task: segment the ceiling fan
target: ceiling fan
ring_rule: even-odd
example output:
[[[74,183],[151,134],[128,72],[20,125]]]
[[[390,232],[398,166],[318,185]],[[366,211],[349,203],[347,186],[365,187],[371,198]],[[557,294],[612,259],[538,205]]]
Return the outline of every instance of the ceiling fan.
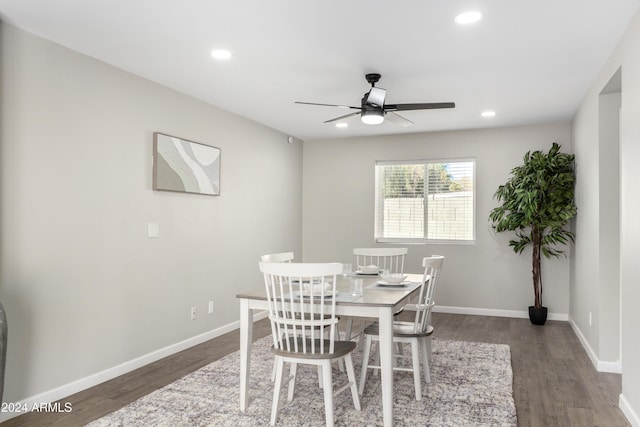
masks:
[[[455,102],[425,103],[397,104],[384,104],[385,98],[386,90],[374,86],[380,80],[381,75],[376,73],[365,74],[366,81],[371,84],[371,88],[369,92],[365,93],[361,101],[361,107],[296,101],[297,104],[326,106],[359,110],[351,113],[325,121],[324,123],[329,123],[339,121],[360,114],[362,123],[374,125],[382,123],[386,117],[403,127],[407,127],[415,124],[396,112],[398,111],[421,110],[430,109],[455,108]]]

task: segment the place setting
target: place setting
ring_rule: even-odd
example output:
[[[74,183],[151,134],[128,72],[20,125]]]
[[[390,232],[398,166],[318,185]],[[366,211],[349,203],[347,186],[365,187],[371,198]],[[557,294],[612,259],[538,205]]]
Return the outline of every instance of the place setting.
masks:
[[[315,279],[313,283],[303,280],[302,290],[294,290],[290,295],[295,299],[299,298],[301,295],[304,300],[312,300],[314,301],[327,300],[335,295],[337,302],[350,302],[357,298],[361,297],[363,292],[362,287],[362,283],[359,284],[359,292],[357,283],[351,286],[348,292],[340,292],[336,289],[333,289],[333,284],[330,282],[321,282]],[[354,282],[358,282],[357,278]]]
[[[293,291],[291,295],[295,298],[301,296],[304,298],[311,298],[315,299],[328,298],[338,294],[337,290],[334,290],[332,283],[326,282],[320,282],[319,280],[315,280],[312,282],[308,280],[306,282],[303,278],[302,285],[302,290],[298,291]]]
[[[352,264],[343,264],[343,276],[360,277],[372,277],[379,276],[383,270],[381,270],[379,266],[374,264],[364,265],[358,265],[356,270],[354,272]]]
[[[301,293],[302,297],[313,298],[325,298],[330,297],[338,294],[337,290],[334,290],[332,284],[327,282],[322,282],[324,283],[305,284]]]
[[[398,290],[404,291],[412,289],[419,286],[419,282],[413,282],[406,280],[409,276],[405,274],[395,273],[391,273],[387,270],[383,270],[379,275],[380,279],[368,286],[367,285],[367,289]]]

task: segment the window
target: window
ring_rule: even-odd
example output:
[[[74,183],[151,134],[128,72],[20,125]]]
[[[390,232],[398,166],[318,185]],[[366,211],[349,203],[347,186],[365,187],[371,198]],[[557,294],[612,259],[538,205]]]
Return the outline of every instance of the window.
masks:
[[[475,161],[467,159],[447,161],[406,161],[400,162],[378,161],[375,167],[375,237],[377,242],[434,243],[442,242],[471,243],[475,241]]]

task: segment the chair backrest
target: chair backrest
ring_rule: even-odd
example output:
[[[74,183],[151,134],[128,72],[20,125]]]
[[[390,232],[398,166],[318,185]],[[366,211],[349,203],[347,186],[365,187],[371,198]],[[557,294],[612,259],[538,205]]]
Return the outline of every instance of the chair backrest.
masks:
[[[340,320],[335,316],[336,293],[336,275],[342,273],[342,263],[281,263],[259,262],[260,270],[264,275],[274,347],[281,350],[304,353],[333,353],[336,327],[332,327]],[[329,348],[319,344],[323,339],[325,327],[329,327]]]
[[[356,267],[361,266],[375,265],[382,269],[388,269],[390,273],[404,273],[404,260],[408,250],[407,248],[356,248],[352,250],[356,260]]]
[[[421,286],[415,313],[414,326],[414,333],[426,332],[429,326],[431,311],[435,303],[434,297],[438,282],[440,273],[445,257],[440,255],[431,255],[433,256],[423,258],[422,264],[424,268],[423,282]]]
[[[292,252],[281,252],[283,253],[278,253],[268,254],[262,255],[261,260],[264,262],[277,262],[275,263],[284,262],[289,262],[293,261],[294,257],[294,253]]]

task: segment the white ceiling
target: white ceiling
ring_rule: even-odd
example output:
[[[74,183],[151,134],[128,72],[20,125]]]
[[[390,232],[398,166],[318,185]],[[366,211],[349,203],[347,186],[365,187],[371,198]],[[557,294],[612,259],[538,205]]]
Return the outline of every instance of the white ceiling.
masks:
[[[640,0],[343,0],[306,1],[300,0],[184,0],[0,0],[0,15],[3,21],[82,53],[302,139],[312,139],[515,125],[571,119],[587,90],[640,5]],[[386,103],[456,101],[456,109],[402,112],[416,124],[406,129],[388,121],[379,126],[364,125],[354,116],[345,130],[322,122],[349,112],[335,107],[296,105],[294,100],[359,106],[362,95],[370,88],[363,75],[372,72],[383,74],[378,86],[387,89]],[[453,22],[458,13],[474,9],[484,14],[481,22],[463,27]],[[230,49],[234,55],[227,63],[211,59],[210,50],[219,47]],[[497,111],[494,119],[481,118],[480,113],[488,108]]]

